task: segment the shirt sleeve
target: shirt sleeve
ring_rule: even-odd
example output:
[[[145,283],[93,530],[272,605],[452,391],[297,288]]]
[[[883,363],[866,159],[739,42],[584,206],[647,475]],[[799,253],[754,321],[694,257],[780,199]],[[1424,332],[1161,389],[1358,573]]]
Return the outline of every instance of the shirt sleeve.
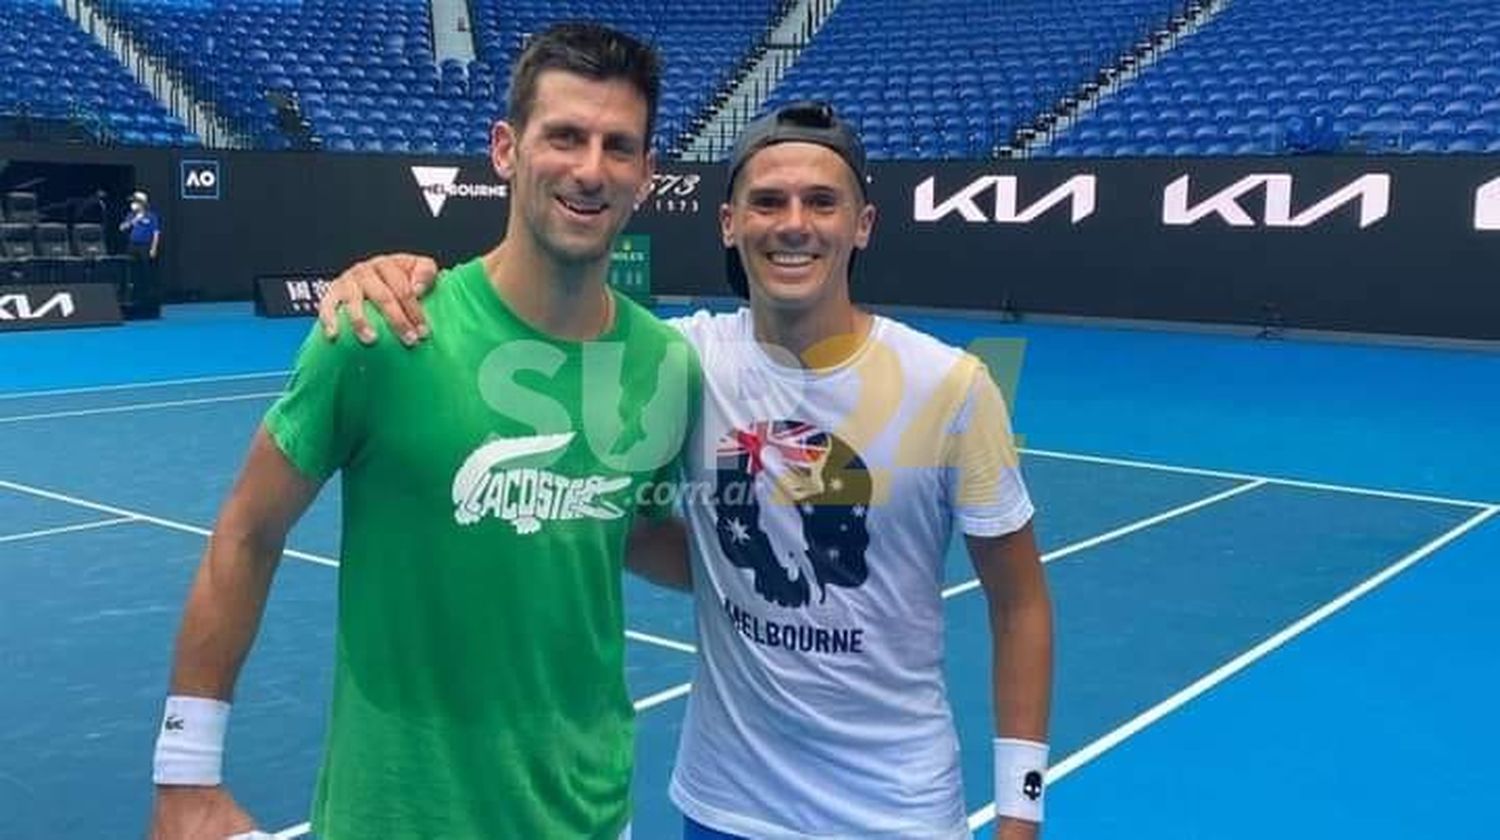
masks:
[[[370,360],[378,351],[359,347],[346,325],[336,342],[327,340],[315,326],[302,345],[287,389],[270,408],[264,418],[264,425],[271,438],[297,469],[310,479],[321,482],[352,460],[363,441],[365,433],[364,384]]]
[[[1019,530],[1033,517],[1034,509],[1021,473],[1007,408],[1003,397],[986,368],[978,363],[965,399],[948,430],[948,491],[957,524],[965,535],[981,537],[1001,536]]]

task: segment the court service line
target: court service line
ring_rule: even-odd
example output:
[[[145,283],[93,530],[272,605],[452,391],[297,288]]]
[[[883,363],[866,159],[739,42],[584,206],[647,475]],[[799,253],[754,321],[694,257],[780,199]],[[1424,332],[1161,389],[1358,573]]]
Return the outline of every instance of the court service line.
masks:
[[[23,533],[0,536],[0,543],[5,543],[46,536],[100,528],[131,522],[138,521],[134,516],[120,516],[113,518],[39,530]]]
[[[190,406],[258,399],[266,399],[280,396],[283,391],[270,391],[180,400],[139,403],[84,409],[11,416],[0,416],[0,424],[110,414],[153,409]]]
[[[152,380],[140,382],[55,389],[47,389],[24,392],[0,393],[0,400],[59,396],[107,392],[125,390],[238,381],[273,377],[282,378],[289,376],[292,371],[282,370],[240,374],[218,375],[200,377],[163,380]]]
[[[27,494],[122,517],[120,521],[131,520],[140,521],[177,531],[206,537],[212,534],[211,530],[178,521],[155,516],[141,512],[100,503],[28,485],[0,479],[0,488],[8,489]],[[691,645],[654,635],[627,629],[626,635],[637,641],[680,652],[695,654],[697,649]],[[330,567],[337,568],[339,564],[336,559],[292,549],[285,549],[283,555]]]
[[[1269,484],[1269,479],[1256,479],[1221,492],[1137,521],[1096,536],[1070,544],[1041,556],[1042,563],[1047,563],[1100,545],[1217,503]],[[979,588],[980,582],[975,578],[942,590],[942,597],[946,599]]]
[[[1348,485],[1309,481],[1174,465],[1145,461],[1081,454],[1053,450],[1021,449],[1024,454],[1057,459],[1116,466],[1131,467],[1166,472],[1243,481],[1262,480],[1275,485],[1334,492],[1479,509],[1486,508],[1496,503]]]
[[[1253,664],[1402,572],[1466,534],[1500,513],[1500,505],[1490,505],[1460,524],[1299,619],[1138,716],[1065,758],[1047,771],[1046,782],[1054,783],[1093,761],[1111,749]],[[970,814],[969,824],[975,830],[995,819],[995,809],[992,803]]]

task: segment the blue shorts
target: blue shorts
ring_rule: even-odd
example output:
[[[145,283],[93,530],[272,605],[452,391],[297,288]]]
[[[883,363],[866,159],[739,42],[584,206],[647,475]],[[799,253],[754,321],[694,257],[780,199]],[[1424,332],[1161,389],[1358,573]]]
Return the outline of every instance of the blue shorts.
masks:
[[[689,817],[684,816],[683,840],[749,840],[743,836],[724,833],[701,824]]]

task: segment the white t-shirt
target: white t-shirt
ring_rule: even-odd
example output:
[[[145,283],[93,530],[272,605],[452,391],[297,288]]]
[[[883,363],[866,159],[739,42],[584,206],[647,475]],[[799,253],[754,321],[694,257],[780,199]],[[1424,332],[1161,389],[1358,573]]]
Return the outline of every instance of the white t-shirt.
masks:
[[[726,315],[697,314],[673,322],[698,349],[706,376],[702,418],[687,456],[687,515],[692,537],[700,662],[669,794],[686,815],[715,829],[756,838],[969,838],[954,728],[943,682],[943,561],[955,526],[971,536],[999,536],[1022,528],[1034,512],[1020,475],[1003,398],[978,359],[895,321],[876,316],[870,335],[855,355],[835,368],[810,371],[776,360],[754,340],[749,310]]]

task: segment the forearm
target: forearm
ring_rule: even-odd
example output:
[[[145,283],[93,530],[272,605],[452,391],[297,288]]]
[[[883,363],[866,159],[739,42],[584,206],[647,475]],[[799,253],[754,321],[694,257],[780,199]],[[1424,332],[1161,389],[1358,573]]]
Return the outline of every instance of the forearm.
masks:
[[[189,594],[176,647],[170,691],[173,695],[214,698],[229,702],[240,670],[257,633],[282,546],[280,541],[221,529],[211,538]]]
[[[1047,744],[1050,712],[1052,662],[1052,620],[1049,600],[1043,596],[991,610],[993,645],[993,691],[996,732],[1000,737]],[[1032,821],[1001,816],[997,823],[996,840],[1031,840],[1039,836],[1040,825]]]
[[[633,528],[627,546],[625,565],[632,573],[662,587],[683,591],[692,591],[692,579],[686,530],[682,522],[674,518],[653,521],[644,519]]]
[[[993,690],[996,731],[1000,736],[1046,742],[1050,713],[1053,659],[1052,654],[1052,618],[1049,598],[1033,597],[1016,603],[1000,603],[990,610],[993,639]]]

